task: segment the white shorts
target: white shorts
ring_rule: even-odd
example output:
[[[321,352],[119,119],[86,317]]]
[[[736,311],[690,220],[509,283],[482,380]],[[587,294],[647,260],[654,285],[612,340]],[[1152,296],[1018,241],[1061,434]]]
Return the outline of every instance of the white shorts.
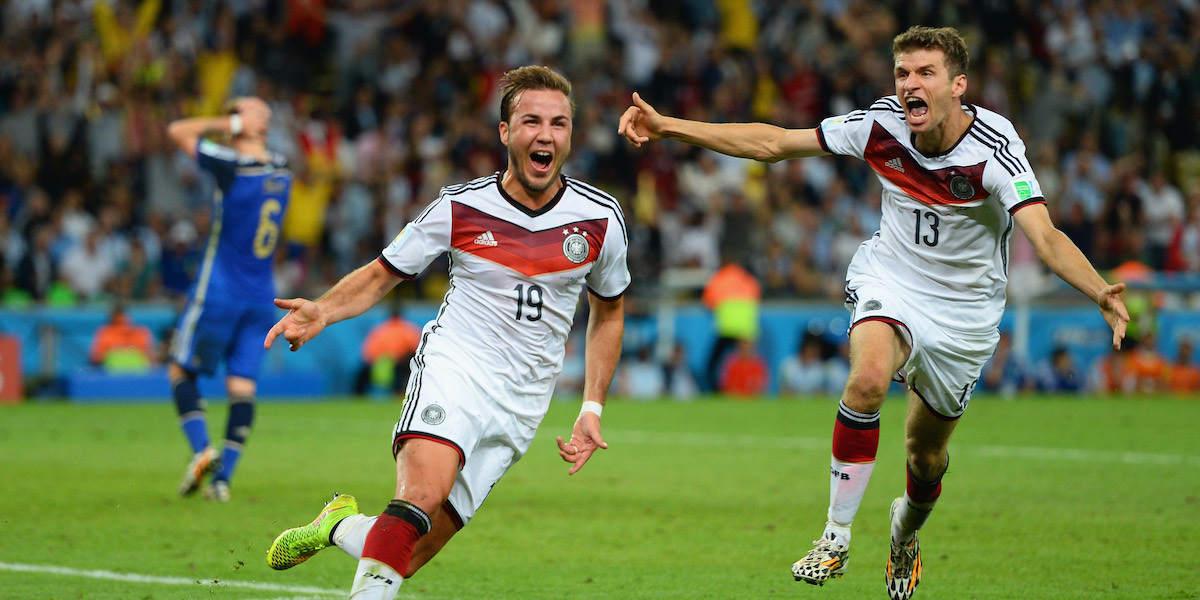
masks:
[[[965,411],[984,365],[994,352],[1000,337],[999,330],[993,327],[976,331],[966,331],[950,328],[938,321],[939,303],[922,300],[918,306],[880,282],[864,278],[848,282],[846,306],[851,309],[851,328],[864,321],[877,320],[892,324],[912,350],[908,359],[897,374],[897,381],[904,383],[936,414],[946,419],[957,419]]]
[[[523,418],[503,408],[489,395],[488,390],[504,389],[498,384],[490,385],[465,365],[441,356],[426,354],[413,359],[413,372],[408,383],[406,399],[393,435],[393,455],[397,454],[404,439],[416,438],[432,440],[453,447],[460,455],[460,468],[445,507],[459,528],[465,526],[477,511],[493,487],[510,467],[518,461],[529,448],[545,411],[534,420]],[[510,400],[529,401],[531,406],[548,406],[549,397],[512,398],[512,391],[505,391]]]

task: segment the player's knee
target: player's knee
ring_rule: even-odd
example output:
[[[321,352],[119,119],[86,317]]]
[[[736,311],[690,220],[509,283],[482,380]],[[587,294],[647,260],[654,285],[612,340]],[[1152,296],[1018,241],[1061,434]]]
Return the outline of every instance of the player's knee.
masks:
[[[890,375],[879,369],[871,368],[863,368],[852,374],[847,382],[843,396],[843,401],[850,409],[862,412],[873,412],[879,409],[886,395],[890,382]]]
[[[409,485],[404,488],[403,494],[398,498],[409,503],[425,512],[427,515],[433,515],[446,499],[446,495],[432,486],[420,485]]]
[[[195,379],[195,377],[189,373],[176,363],[174,362],[169,362],[167,366],[167,371],[168,381],[173,385],[174,385],[181,381]]]
[[[256,382],[252,379],[234,376],[228,376],[226,379],[226,390],[230,397],[244,397],[253,399],[256,394]]]
[[[908,466],[913,476],[920,481],[930,482],[939,481],[947,469],[948,463],[947,457],[942,451],[927,451],[914,448],[910,442],[908,453]]]

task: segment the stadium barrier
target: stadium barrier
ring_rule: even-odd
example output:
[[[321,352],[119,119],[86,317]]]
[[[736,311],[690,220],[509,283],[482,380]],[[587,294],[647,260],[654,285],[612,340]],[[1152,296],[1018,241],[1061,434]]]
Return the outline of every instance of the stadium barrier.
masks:
[[[87,353],[96,329],[108,319],[107,306],[69,309],[45,308],[0,311],[0,332],[19,344],[25,382],[42,382],[40,389],[26,388],[26,395],[64,396],[74,401],[167,400],[170,394],[162,367],[137,375],[106,373],[88,363]],[[298,352],[289,352],[286,343],[278,343],[266,355],[260,379],[261,397],[298,398],[351,393],[356,372],[361,368],[360,346],[370,328],[388,317],[387,309],[377,306],[363,316],[332,326]],[[1026,337],[1018,351],[1031,364],[1046,358],[1056,346],[1066,347],[1082,370],[1108,351],[1111,333],[1092,305],[1083,304],[1067,306],[1035,306],[1007,311],[1000,327],[1011,331],[1019,324]],[[761,310],[761,336],[758,347],[774,376],[784,358],[795,352],[803,332],[811,331],[837,343],[845,340],[848,312],[841,306],[828,303],[766,303]],[[714,339],[711,313],[698,303],[674,305],[665,329],[662,314],[627,316],[624,350],[631,354],[647,344],[660,348],[678,343],[686,349],[689,368],[697,375],[703,373]],[[1181,336],[1200,336],[1200,312],[1184,309],[1163,309],[1157,315],[1158,349],[1171,360]],[[160,345],[175,323],[174,310],[164,306],[130,306],[130,319],[151,329]],[[436,317],[436,305],[410,304],[405,307],[405,317],[421,325]],[[203,392],[211,398],[224,395],[221,373],[200,379]],[[659,338],[663,331],[669,331],[670,339]]]

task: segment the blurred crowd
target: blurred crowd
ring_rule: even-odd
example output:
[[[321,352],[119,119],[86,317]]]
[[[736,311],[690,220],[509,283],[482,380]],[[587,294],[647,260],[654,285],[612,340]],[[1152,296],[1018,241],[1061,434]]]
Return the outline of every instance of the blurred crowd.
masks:
[[[911,23],[956,25],[968,39],[973,56],[967,100],[1010,116],[1023,137],[1057,223],[1103,269],[1134,261],[1155,270],[1200,272],[1200,11],[1195,1],[996,1],[726,0],[448,0],[444,2],[364,0],[7,0],[0,9],[0,272],[4,303],[74,302],[115,296],[134,301],[178,298],[186,289],[208,230],[211,184],[163,135],[170,119],[218,112],[228,97],[254,94],[270,102],[277,122],[268,145],[288,156],[298,177],[278,259],[281,294],[319,290],[376,254],[443,185],[499,170],[505,157],[497,138],[496,82],[506,68],[533,63],[552,65],[574,80],[578,105],[569,173],[602,186],[624,203],[629,217],[634,300],[656,297],[661,273],[675,267],[714,271],[727,252],[762,280],[765,297],[838,298],[849,257],[879,223],[879,189],[863,162],[838,159],[793,160],[770,166],[728,158],[680,144],[654,144],[637,151],[618,140],[614,127],[635,89],[666,113],[717,121],[761,120],[792,127],[814,126],[825,116],[867,106],[878,96],[892,93],[890,40]],[[1030,249],[1017,243],[1012,269],[1038,264]]]

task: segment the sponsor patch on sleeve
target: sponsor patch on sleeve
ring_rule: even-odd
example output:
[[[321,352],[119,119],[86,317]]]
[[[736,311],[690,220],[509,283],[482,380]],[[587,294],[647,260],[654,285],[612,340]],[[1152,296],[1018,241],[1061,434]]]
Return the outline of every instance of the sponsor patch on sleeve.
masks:
[[[1026,181],[1014,181],[1013,186],[1018,198],[1021,202],[1027,200],[1033,197],[1033,191],[1030,182]]]

